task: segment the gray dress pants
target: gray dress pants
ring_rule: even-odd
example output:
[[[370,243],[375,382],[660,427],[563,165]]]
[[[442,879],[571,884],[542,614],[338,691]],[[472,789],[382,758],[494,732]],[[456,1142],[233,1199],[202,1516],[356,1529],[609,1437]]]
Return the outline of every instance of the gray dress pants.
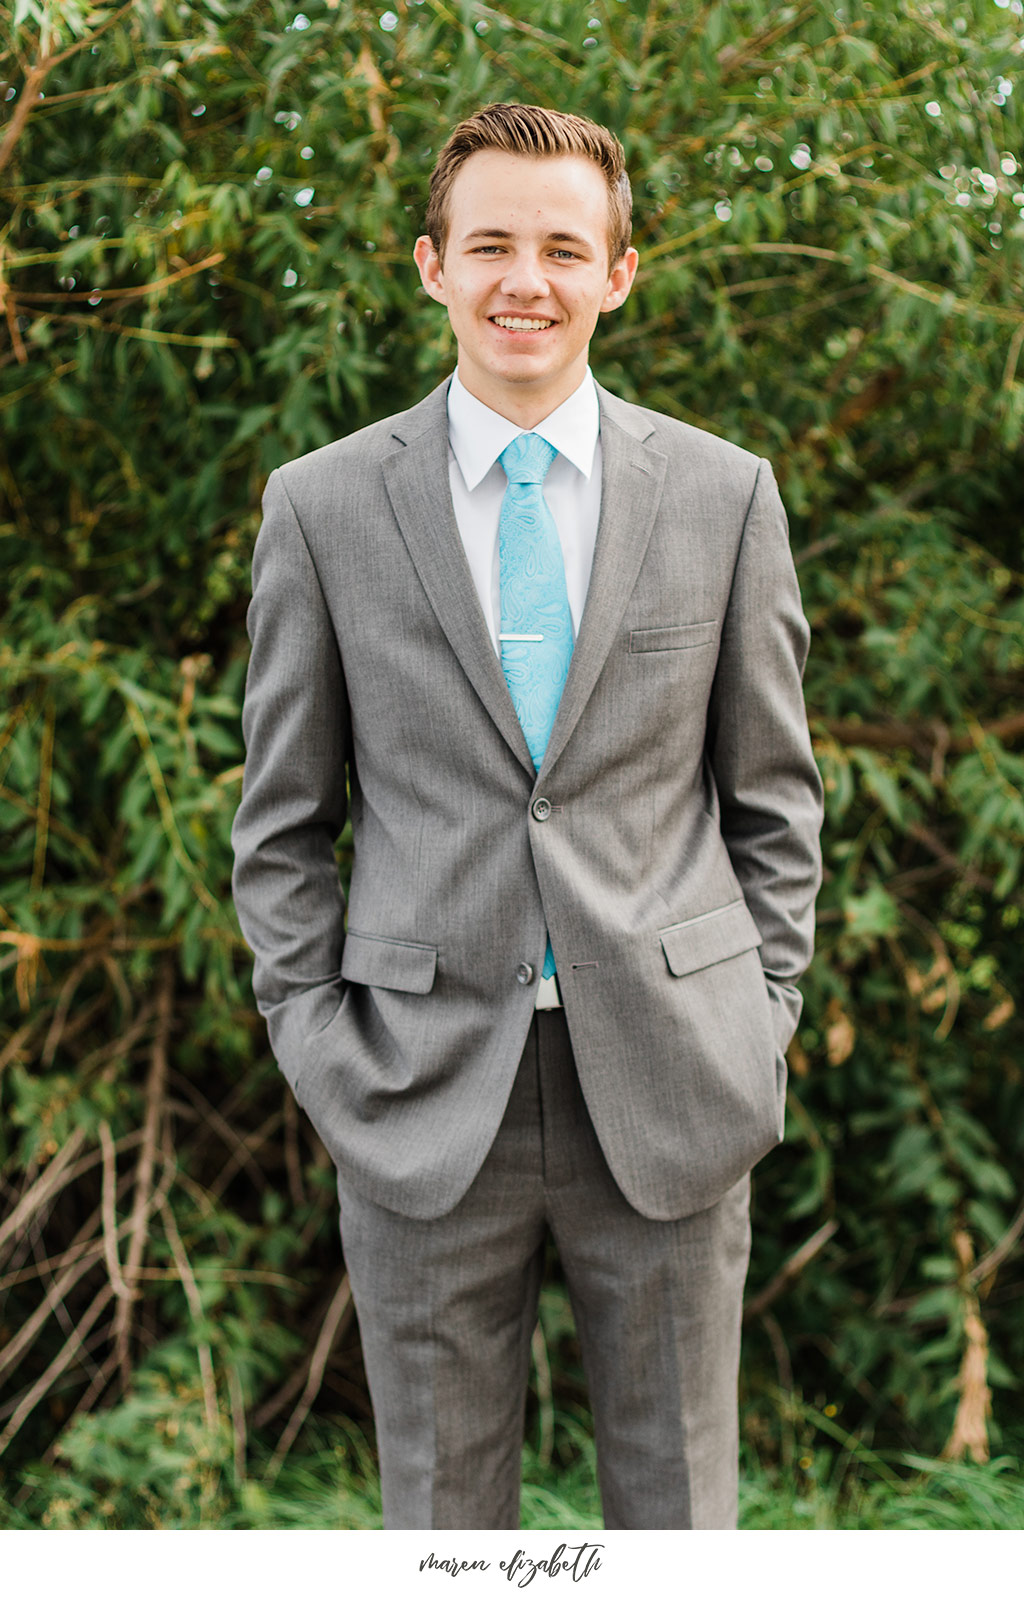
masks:
[[[749,1176],[709,1209],[674,1222],[645,1219],[626,1202],[608,1170],[579,1087],[563,1012],[536,1015],[500,1131],[482,1168],[463,1200],[440,1219],[414,1220],[373,1205],[339,1180],[343,1247],[357,1312],[379,1443],[385,1527],[399,1529],[516,1529],[518,1524],[525,1395],[547,1229],[555,1238],[571,1298],[592,1403],[605,1527],[620,1529],[734,1528],[737,1490],[737,1382],[742,1294],[749,1256]]]

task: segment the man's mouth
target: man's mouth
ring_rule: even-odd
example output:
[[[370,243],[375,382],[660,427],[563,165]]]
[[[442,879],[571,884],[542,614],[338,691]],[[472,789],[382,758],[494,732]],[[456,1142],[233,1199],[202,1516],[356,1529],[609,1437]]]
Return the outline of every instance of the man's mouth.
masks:
[[[514,331],[542,331],[553,325],[553,319],[537,318],[529,318],[514,316],[498,315],[489,319],[497,326]]]

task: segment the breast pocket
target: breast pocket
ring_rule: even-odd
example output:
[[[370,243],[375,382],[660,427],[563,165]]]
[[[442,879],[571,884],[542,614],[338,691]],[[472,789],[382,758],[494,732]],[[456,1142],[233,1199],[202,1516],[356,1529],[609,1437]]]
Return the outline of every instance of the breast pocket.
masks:
[[[716,619],[694,623],[632,630],[629,636],[629,653],[633,654],[691,649],[713,644],[717,640],[719,625]]]

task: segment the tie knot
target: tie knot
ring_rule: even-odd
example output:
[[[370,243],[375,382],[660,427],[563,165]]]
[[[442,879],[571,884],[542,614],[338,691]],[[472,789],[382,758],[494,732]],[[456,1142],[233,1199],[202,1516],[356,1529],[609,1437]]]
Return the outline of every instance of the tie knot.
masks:
[[[522,433],[510,443],[498,458],[509,482],[513,484],[541,484],[557,454],[557,450],[537,433]]]

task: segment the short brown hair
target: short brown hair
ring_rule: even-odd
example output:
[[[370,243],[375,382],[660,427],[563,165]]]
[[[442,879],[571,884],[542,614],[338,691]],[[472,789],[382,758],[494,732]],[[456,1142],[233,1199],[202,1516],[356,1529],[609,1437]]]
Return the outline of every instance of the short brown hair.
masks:
[[[455,128],[439,154],[432,173],[426,217],[426,230],[437,255],[442,258],[447,240],[449,195],[457,172],[473,153],[492,149],[527,156],[579,155],[594,161],[603,171],[608,191],[610,265],[616,265],[630,245],[632,197],[621,144],[609,130],[585,118],[532,105],[497,103],[484,107]]]

